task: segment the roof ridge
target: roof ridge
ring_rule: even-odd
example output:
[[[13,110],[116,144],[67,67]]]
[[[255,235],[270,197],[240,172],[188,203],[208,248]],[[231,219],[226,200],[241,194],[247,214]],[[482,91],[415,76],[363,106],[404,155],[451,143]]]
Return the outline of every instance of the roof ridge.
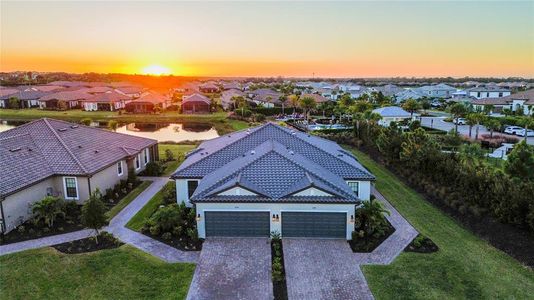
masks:
[[[51,131],[60,143],[74,160],[84,173],[88,173],[88,171],[86,169],[76,157],[70,150],[61,138],[54,129],[49,122],[47,118],[44,118],[44,121],[47,126]]]
[[[28,135],[31,139],[31,135],[30,134],[26,132],[27,133],[14,134],[16,135],[4,137],[0,137],[0,140],[6,140],[14,138]],[[32,139],[33,141],[33,138]]]

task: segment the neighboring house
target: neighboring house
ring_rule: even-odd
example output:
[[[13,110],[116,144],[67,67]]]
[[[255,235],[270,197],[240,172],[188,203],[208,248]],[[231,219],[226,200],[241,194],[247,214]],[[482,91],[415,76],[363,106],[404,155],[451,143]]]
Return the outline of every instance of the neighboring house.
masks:
[[[119,87],[115,89],[115,91],[122,94],[132,98],[138,98],[142,96],[143,94],[144,89],[142,87],[132,86],[129,86],[125,87]]]
[[[112,92],[113,90],[112,88],[105,86],[94,86],[96,87],[87,88],[83,89],[84,92],[92,94],[99,94],[103,93]]]
[[[9,99],[13,97],[20,100],[19,107],[17,108],[26,108],[39,107],[40,98],[51,93],[45,92],[32,89],[27,89],[25,90],[19,90],[15,93],[10,93],[6,95],[0,97],[0,107],[5,107],[5,108],[9,107]]]
[[[395,85],[389,84],[386,85],[373,87],[368,90],[371,92],[381,92],[384,96],[389,97],[393,97],[397,94],[405,90]]]
[[[219,92],[219,87],[213,83],[212,82],[209,82],[201,84],[198,87],[199,91],[203,93],[215,93]]]
[[[457,92],[457,89],[448,85],[440,83],[440,84],[433,85],[423,86],[419,88],[418,89],[421,95],[431,98],[431,97],[442,98],[451,98],[453,93]]]
[[[203,113],[209,113],[210,111],[211,100],[207,97],[203,95],[196,93],[188,96],[184,96],[182,100],[181,107],[182,113],[188,114]]]
[[[9,97],[10,99],[12,94],[13,95],[19,92],[19,90],[18,89],[10,88],[1,88],[0,91],[0,108],[6,108],[9,106],[8,103]]]
[[[229,110],[234,108],[234,102],[232,98],[241,96],[247,99],[247,97],[245,93],[239,90],[235,89],[230,89],[222,92],[221,97],[221,103],[222,107],[226,110]]]
[[[58,197],[81,204],[89,198],[89,194],[98,188],[103,193],[121,180],[127,180],[130,169],[137,173],[145,169],[146,164],[153,160],[158,160],[158,148],[156,140],[127,135],[58,120],[43,118],[0,133],[0,163],[1,167],[0,178],[0,231],[8,232],[32,216],[31,205],[49,195]]]
[[[477,99],[490,98],[498,98],[507,96],[511,95],[511,91],[509,89],[497,87],[498,86],[493,86],[495,87],[477,87],[467,90],[469,98],[470,97],[472,97]]]
[[[113,91],[107,91],[109,92],[99,93],[92,97],[87,99],[82,102],[83,109],[87,111],[112,111],[119,110],[125,108],[125,105],[131,101],[130,97],[120,93]]]
[[[90,86],[88,82],[76,81],[55,81],[47,84],[47,85],[52,86],[58,86],[67,88],[76,87],[90,87]]]
[[[390,126],[391,122],[399,122],[412,119],[411,113],[406,111],[400,107],[396,106],[389,106],[385,107],[378,108],[373,110],[373,112],[379,114],[382,118],[378,122],[379,125],[386,127]]]
[[[318,104],[327,102],[332,101],[332,100],[321,95],[315,94],[302,94],[300,97],[301,99],[305,97],[310,97],[314,99],[317,105]],[[286,107],[288,105],[287,101],[286,103]]]
[[[283,94],[268,88],[261,88],[263,89],[259,89],[252,91],[250,91],[248,95],[256,105],[262,105],[262,106],[271,108],[276,106],[280,106],[281,104],[282,103],[278,100]]]
[[[354,229],[355,209],[363,201],[370,200],[371,182],[376,178],[362,166],[353,155],[334,142],[271,123],[267,123],[261,126],[233,133],[204,142],[186,156],[186,159],[171,178],[176,181],[177,195],[177,202],[196,207],[198,233],[201,238],[223,236],[269,237],[271,232],[279,232],[284,237],[338,238],[351,239],[351,233]]]
[[[170,105],[171,99],[168,97],[159,93],[153,92],[151,91],[136,99],[134,99],[125,104],[125,108],[127,112],[134,113],[151,113],[155,111],[154,108],[158,107],[162,109],[166,109]]]
[[[46,95],[40,98],[39,99],[39,107],[42,109],[57,109],[55,110],[70,109],[80,107],[81,102],[90,98],[94,96],[81,90],[75,90],[73,91],[62,91]]]
[[[523,110],[523,115],[534,115],[534,88],[526,91],[516,93],[505,97],[511,101],[512,105],[512,111]]]
[[[423,96],[418,90],[414,89],[407,89],[400,92],[396,93],[394,97],[397,103],[399,103],[407,100],[408,99],[413,99],[417,100],[418,99],[423,98]]]
[[[503,98],[489,98],[475,99],[470,103],[473,105],[473,109],[477,111],[485,111],[487,106],[492,107],[490,113],[501,113],[504,109],[508,109],[511,110],[512,108],[512,101],[506,97],[501,97]]]
[[[240,83],[236,82],[223,82],[222,85],[222,89],[225,90],[231,90],[233,89],[238,90],[242,90]]]

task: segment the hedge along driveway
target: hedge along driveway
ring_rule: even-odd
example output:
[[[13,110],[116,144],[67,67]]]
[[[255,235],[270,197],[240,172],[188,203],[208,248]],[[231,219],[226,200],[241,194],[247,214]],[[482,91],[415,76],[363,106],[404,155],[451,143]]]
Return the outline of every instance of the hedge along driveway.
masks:
[[[376,187],[401,214],[421,233],[428,236],[440,247],[440,251],[432,254],[402,253],[391,265],[385,266],[369,265],[362,268],[372,292],[377,299],[436,299],[459,298],[482,299],[507,298],[526,299],[531,297],[534,290],[534,272],[517,261],[474,235],[424,199],[417,193],[402,183],[396,176],[361,152],[351,148],[352,152],[357,156],[360,162],[376,176]]]

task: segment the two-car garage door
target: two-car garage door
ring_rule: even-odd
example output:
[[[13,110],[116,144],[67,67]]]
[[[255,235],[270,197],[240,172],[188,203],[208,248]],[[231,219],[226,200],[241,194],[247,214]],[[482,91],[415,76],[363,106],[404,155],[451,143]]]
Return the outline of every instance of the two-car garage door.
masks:
[[[330,212],[282,212],[281,218],[282,222],[282,237],[336,238],[346,238],[346,213]],[[265,212],[205,211],[205,220],[206,236],[249,237],[268,237],[270,234],[270,212]]]

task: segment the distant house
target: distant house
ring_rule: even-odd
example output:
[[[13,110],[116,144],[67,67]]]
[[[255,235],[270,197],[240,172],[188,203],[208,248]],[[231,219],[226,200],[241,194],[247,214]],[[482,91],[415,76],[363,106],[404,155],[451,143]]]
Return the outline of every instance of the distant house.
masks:
[[[497,98],[486,98],[473,100],[472,102],[474,109],[479,110],[485,110],[485,106],[486,107],[491,105],[493,108],[490,113],[501,113],[504,109],[508,109],[515,112],[520,111],[525,115],[534,115],[534,88],[526,91],[520,92],[503,97]]]
[[[448,85],[440,83],[440,84],[433,85],[423,86],[419,88],[418,89],[421,95],[431,98],[431,97],[442,98],[451,98],[453,93],[454,93],[458,90],[457,89]]]
[[[281,104],[282,103],[278,100],[283,94],[268,88],[264,88],[262,89],[258,89],[253,91],[249,91],[248,95],[256,105],[262,105],[265,107],[271,107],[280,106]]]
[[[107,91],[109,92],[99,93],[90,98],[87,99],[82,102],[83,109],[86,111],[114,111],[119,110],[125,108],[125,105],[130,102],[132,98],[114,91]]]
[[[39,107],[42,109],[52,109],[59,110],[77,108],[81,106],[81,102],[90,98],[94,96],[90,94],[79,90],[73,91],[62,91],[55,93],[49,94],[44,96],[39,99]]]
[[[240,83],[236,82],[223,82],[222,85],[223,90],[230,90],[234,89],[236,90],[240,90],[242,89]]]
[[[213,83],[212,82],[209,82],[201,84],[198,87],[199,91],[203,93],[215,93],[219,92],[219,87]]]
[[[399,122],[412,119],[411,113],[406,111],[400,107],[396,106],[389,106],[385,107],[378,108],[373,110],[373,112],[379,114],[382,118],[378,122],[379,125],[386,127],[390,126],[391,122]]]
[[[170,98],[164,95],[157,93],[153,92],[149,92],[136,99],[134,99],[125,104],[125,108],[127,112],[134,113],[151,113],[155,111],[155,107],[159,107],[161,109],[166,109],[170,104]]]
[[[233,97],[243,96],[246,100],[247,97],[245,93],[239,90],[235,89],[230,89],[222,92],[221,97],[221,104],[224,109],[227,110],[234,108],[234,104]]]
[[[39,102],[42,97],[51,93],[45,92],[34,89],[25,89],[27,90],[22,90],[15,93],[0,97],[0,102],[4,102],[3,106],[0,103],[0,107],[5,107],[9,107],[9,99],[13,97],[20,100],[19,107],[17,108],[26,108],[39,107]]]
[[[389,84],[386,85],[373,87],[368,90],[371,92],[380,92],[385,96],[390,97],[394,97],[394,95],[403,91],[403,89],[395,85]]]
[[[94,86],[96,87],[87,88],[83,89],[84,92],[92,94],[99,94],[108,92],[112,92],[113,90],[112,88],[105,86]]]
[[[207,97],[203,95],[196,93],[188,96],[184,96],[182,101],[181,106],[182,113],[188,114],[203,113],[209,113],[210,111],[211,100]]]
[[[314,99],[317,104],[328,102],[332,101],[332,100],[321,95],[315,94],[302,94],[300,97],[301,99],[305,97],[310,97]],[[286,104],[287,106],[287,103]]]
[[[13,95],[19,93],[19,91],[18,89],[10,88],[1,88],[0,91],[0,108],[7,108],[9,107],[8,103],[9,97],[10,99],[12,94]]]
[[[122,94],[132,98],[136,98],[141,97],[144,90],[142,87],[133,86],[129,86],[127,87],[119,87],[115,89],[115,91]]]
[[[0,209],[1,213],[0,231],[6,233],[31,217],[31,205],[47,196],[55,196],[81,204],[89,198],[89,194],[98,188],[102,192],[112,187],[121,180],[127,180],[129,172],[140,173],[150,161],[158,160],[158,148],[156,140],[127,135],[47,118],[34,121],[0,133],[0,165],[2,169],[0,173]]]
[[[496,87],[476,87],[468,90],[467,89],[468,95],[468,96],[473,97],[477,99],[490,98],[498,98],[508,96],[512,93],[509,89]]]
[[[505,109],[511,110],[512,108],[512,101],[505,97],[501,97],[503,98],[488,98],[476,99],[471,102],[473,106],[474,110],[486,111],[486,107],[492,107],[491,111],[489,112],[494,113],[500,113]]]
[[[407,89],[400,92],[396,93],[394,97],[397,103],[399,103],[407,100],[408,99],[413,99],[417,100],[418,99],[423,98],[423,96],[418,90],[414,89]]]

